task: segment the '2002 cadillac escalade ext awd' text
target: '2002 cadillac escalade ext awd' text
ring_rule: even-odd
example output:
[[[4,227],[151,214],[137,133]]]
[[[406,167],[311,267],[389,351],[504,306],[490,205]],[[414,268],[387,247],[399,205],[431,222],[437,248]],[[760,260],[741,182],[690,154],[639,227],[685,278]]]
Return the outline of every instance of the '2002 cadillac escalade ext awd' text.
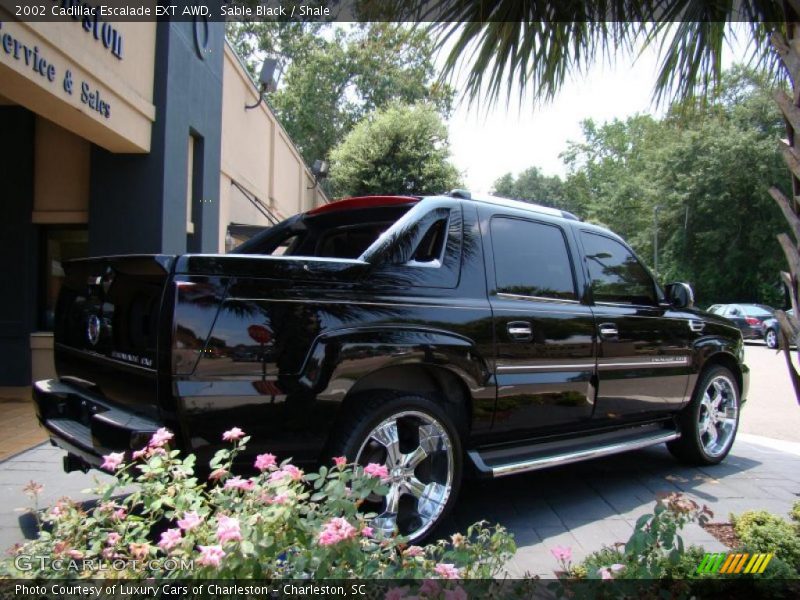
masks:
[[[140,449],[160,426],[174,431],[176,444],[205,464],[219,447],[222,431],[240,425],[251,437],[246,459],[265,451],[313,464],[342,454],[361,464],[384,463],[390,475],[388,495],[375,503],[375,526],[420,540],[453,506],[463,471],[496,477],[663,443],[681,460],[704,464],[721,462],[733,443],[748,382],[741,333],[724,319],[694,309],[690,287],[675,283],[663,291],[620,237],[559,210],[492,197],[478,199],[459,191],[444,197],[379,196],[347,199],[300,214],[262,232],[228,255],[116,256],[69,262],[57,309],[54,345],[58,379],[37,382],[34,391],[39,418],[55,443],[65,449],[67,470],[100,465],[102,454]]]

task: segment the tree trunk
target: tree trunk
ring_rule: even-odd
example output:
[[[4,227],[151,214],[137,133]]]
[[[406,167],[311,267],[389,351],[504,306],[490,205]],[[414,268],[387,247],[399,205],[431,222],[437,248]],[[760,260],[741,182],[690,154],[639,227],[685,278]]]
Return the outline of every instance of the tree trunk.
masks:
[[[798,283],[800,283],[800,3],[795,0],[788,0],[784,5],[787,27],[787,37],[777,31],[772,37],[772,44],[787,70],[791,80],[792,92],[791,99],[782,89],[776,92],[775,99],[785,118],[787,137],[786,141],[779,142],[780,149],[792,177],[792,198],[788,200],[777,187],[773,186],[769,192],[781,209],[792,231],[793,238],[786,234],[781,234],[777,237],[787,259],[789,271],[781,273],[781,277],[788,290],[793,311],[792,317],[781,310],[775,312],[781,328],[780,344],[784,354],[798,403],[800,403],[800,374],[797,367],[791,358],[790,343],[795,343],[800,353],[800,312],[798,312]]]

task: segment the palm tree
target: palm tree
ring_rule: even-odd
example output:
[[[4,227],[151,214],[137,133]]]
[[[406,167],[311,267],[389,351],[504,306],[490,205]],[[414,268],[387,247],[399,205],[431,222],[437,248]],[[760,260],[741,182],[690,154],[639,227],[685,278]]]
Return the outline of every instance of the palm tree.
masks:
[[[800,403],[800,375],[789,354],[789,340],[800,343],[800,312],[798,308],[798,284],[800,280],[800,0],[483,0],[479,2],[443,0],[428,14],[440,48],[449,46],[444,76],[466,67],[465,96],[472,102],[483,100],[491,104],[503,97],[509,100],[516,87],[521,97],[530,92],[536,100],[552,100],[570,74],[585,72],[597,58],[612,58],[617,53],[658,44],[661,52],[661,63],[653,95],[657,102],[706,97],[722,79],[722,53],[734,21],[748,27],[752,63],[768,71],[778,80],[788,80],[794,93],[791,97],[776,85],[775,99],[786,120],[787,140],[778,143],[792,177],[793,199],[789,199],[773,185],[768,191],[784,213],[793,235],[783,234],[777,236],[790,268],[780,274],[789,291],[794,317],[777,311],[782,330],[782,345],[798,402]]]

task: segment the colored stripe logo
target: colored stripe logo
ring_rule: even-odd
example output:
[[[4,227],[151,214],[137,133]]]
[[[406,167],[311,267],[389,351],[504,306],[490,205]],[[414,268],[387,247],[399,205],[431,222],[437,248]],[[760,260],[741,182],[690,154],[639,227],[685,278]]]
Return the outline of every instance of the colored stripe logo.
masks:
[[[759,574],[764,573],[767,566],[774,555],[773,553],[737,553],[733,554],[719,553],[706,553],[703,559],[697,569],[698,574],[708,573],[731,574]]]

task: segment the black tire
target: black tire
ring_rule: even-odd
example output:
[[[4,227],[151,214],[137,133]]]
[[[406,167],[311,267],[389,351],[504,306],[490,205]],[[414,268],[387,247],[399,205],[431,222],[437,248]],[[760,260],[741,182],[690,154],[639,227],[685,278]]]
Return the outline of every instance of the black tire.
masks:
[[[778,337],[777,333],[778,332],[771,328],[766,331],[764,336],[764,340],[768,348],[772,349],[776,349],[778,346]]]
[[[375,391],[355,399],[351,407],[341,420],[334,438],[328,449],[330,456],[346,456],[350,462],[358,461],[363,466],[370,462],[385,464],[391,475],[390,487],[398,490],[398,510],[394,513],[387,511],[390,496],[372,498],[375,505],[364,507],[379,514],[372,526],[380,526],[387,533],[392,529],[382,515],[396,514],[396,530],[414,543],[427,539],[453,508],[460,486],[463,468],[462,448],[457,429],[450,415],[434,400],[420,395],[387,391]],[[436,449],[430,448],[424,459],[410,469],[399,466],[400,462],[393,462],[386,447],[372,437],[378,428],[390,427],[394,418],[400,456],[407,458],[426,444],[437,444]],[[429,435],[422,441],[420,426],[425,427]],[[425,485],[425,493],[418,497],[419,484]],[[446,498],[438,497],[446,489]],[[412,483],[413,478],[415,492],[410,490]]]
[[[682,462],[694,465],[710,465],[717,464],[724,460],[733,445],[738,428],[741,405],[740,391],[737,383],[737,379],[730,370],[722,366],[713,366],[703,372],[697,383],[691,402],[678,414],[678,423],[681,434],[680,438],[667,443],[668,450]],[[723,389],[718,407],[724,409],[726,416],[717,419],[720,413],[714,410],[714,418],[708,418],[712,413],[709,405],[714,405],[711,395],[720,389]],[[716,429],[713,437],[705,425]],[[723,440],[718,439],[722,430],[727,437]],[[713,387],[713,391],[709,391],[708,398],[706,392]],[[712,443],[712,438],[719,441]]]

